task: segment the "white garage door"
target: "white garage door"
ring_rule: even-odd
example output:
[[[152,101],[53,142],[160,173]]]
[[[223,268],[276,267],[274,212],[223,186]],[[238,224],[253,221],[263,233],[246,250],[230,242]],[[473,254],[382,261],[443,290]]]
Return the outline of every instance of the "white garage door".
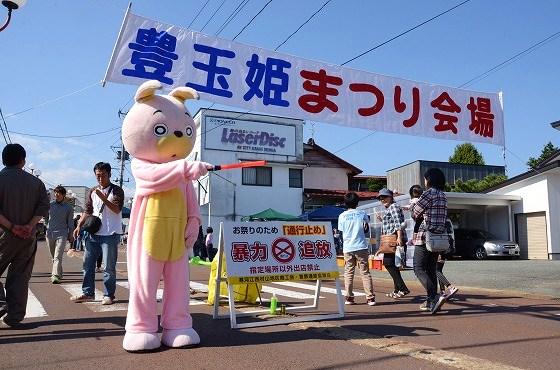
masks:
[[[546,228],[546,216],[544,212],[538,212],[540,213],[516,214],[517,239],[520,249],[521,258],[530,259],[548,259],[547,229]]]

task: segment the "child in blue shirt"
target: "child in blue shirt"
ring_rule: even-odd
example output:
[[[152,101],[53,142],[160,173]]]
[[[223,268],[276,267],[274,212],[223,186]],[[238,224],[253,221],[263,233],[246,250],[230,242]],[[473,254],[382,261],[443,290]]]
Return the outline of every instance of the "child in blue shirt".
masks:
[[[338,228],[342,235],[343,241],[343,249],[345,265],[344,279],[346,295],[344,304],[351,305],[355,304],[353,289],[354,272],[357,266],[362,279],[363,287],[366,294],[367,305],[375,306],[375,296],[373,290],[373,284],[369,269],[369,250],[365,235],[369,230],[369,218],[364,210],[356,210],[359,200],[358,194],[350,192],[345,195],[344,200],[345,204],[348,209],[339,215],[338,222]]]

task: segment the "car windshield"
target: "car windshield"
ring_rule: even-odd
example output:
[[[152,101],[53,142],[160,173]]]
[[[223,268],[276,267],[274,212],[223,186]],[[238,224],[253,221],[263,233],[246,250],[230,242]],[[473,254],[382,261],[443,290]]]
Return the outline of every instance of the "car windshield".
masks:
[[[477,230],[474,232],[474,236],[475,238],[486,239],[496,239],[496,237],[491,233],[487,231],[481,230]]]

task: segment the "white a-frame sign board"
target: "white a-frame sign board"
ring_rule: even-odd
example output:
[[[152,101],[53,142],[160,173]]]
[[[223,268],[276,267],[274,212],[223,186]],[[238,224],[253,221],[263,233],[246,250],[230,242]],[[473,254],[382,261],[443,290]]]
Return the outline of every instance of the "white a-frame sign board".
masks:
[[[215,281],[213,318],[227,318],[228,315],[219,315],[220,283],[226,283],[228,288],[229,316],[232,329],[254,327],[342,318],[344,317],[344,307],[331,225],[327,222],[225,222],[220,224],[218,251],[218,267]],[[292,312],[319,308],[319,296],[321,288],[321,280],[334,280],[336,285],[336,293],[338,312],[328,314],[309,314],[256,322],[238,323],[237,317],[257,316],[267,313],[267,309],[240,312],[235,308],[234,284],[252,284],[276,282],[287,282],[297,280],[309,280],[316,281],[313,304],[285,308]],[[220,274],[225,263],[226,277]]]

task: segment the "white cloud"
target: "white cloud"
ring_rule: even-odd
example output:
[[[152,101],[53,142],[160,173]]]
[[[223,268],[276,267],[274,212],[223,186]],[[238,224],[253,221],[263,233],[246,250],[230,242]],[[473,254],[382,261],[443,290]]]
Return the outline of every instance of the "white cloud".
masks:
[[[76,186],[80,185],[84,185],[88,186],[95,182],[92,172],[88,168],[88,170],[73,168],[63,167],[65,168],[50,169],[46,169],[42,171],[40,178],[47,182],[51,185],[63,184],[64,185],[72,185]]]
[[[90,142],[87,142],[79,140],[72,138],[66,138],[68,139],[64,139],[64,142],[71,145],[82,148],[91,149],[95,148],[95,145]]]
[[[64,146],[58,146],[46,141],[41,141],[31,137],[22,136],[17,134],[12,135],[13,140],[11,141],[21,144],[25,149],[27,153],[27,162],[40,160],[45,161],[59,161],[71,157],[71,153],[69,151],[63,150]]]

